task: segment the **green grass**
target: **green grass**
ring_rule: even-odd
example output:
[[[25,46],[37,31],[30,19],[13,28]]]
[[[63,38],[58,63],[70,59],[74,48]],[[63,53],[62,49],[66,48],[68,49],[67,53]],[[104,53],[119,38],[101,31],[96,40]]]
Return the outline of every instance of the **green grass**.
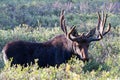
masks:
[[[89,48],[90,56],[90,60],[88,63],[84,63],[74,57],[70,60],[69,60],[67,64],[61,64],[59,68],[54,67],[44,68],[38,68],[37,62],[35,65],[32,65],[24,68],[18,65],[18,67],[10,67],[9,64],[9,62],[5,67],[2,59],[1,57],[0,60],[0,80],[41,80],[82,80],[105,80],[109,79],[114,80],[120,79],[120,38],[120,34],[116,32],[116,31],[120,32],[120,27],[116,27],[118,28],[112,28],[110,33],[104,37],[104,39],[99,42],[93,42]],[[27,27],[29,26],[24,24],[23,26],[18,26],[13,29],[4,30],[0,30],[0,45],[1,43],[0,49],[1,51],[6,42],[17,40],[22,40],[34,42],[41,42],[46,41],[49,39],[50,39],[56,35],[61,34],[63,33],[59,27],[50,28],[38,27],[37,28]],[[0,56],[2,57],[2,55]]]
[[[120,78],[120,16],[119,11],[120,13],[119,6],[119,0],[86,0],[88,1],[82,0],[30,0],[1,0],[0,5],[0,50],[1,52],[5,44],[9,42],[9,41],[22,40],[33,42],[43,42],[48,40],[54,37],[55,36],[63,33],[59,26],[59,18],[61,9],[65,9],[66,13],[65,12],[66,24],[69,26],[76,25],[79,33],[86,32],[91,29],[97,25],[97,16],[96,12],[99,11],[104,11],[108,13],[108,18],[107,22],[110,22],[112,26],[111,30],[104,38],[104,39],[98,42],[92,42],[89,48],[89,52],[90,60],[88,63],[84,63],[74,57],[73,57],[69,60],[67,64],[61,64],[59,68],[54,67],[44,68],[38,68],[37,62],[35,65],[32,65],[24,68],[18,65],[18,67],[10,67],[10,61],[5,67],[2,57],[2,53],[0,53],[0,80],[119,80]],[[113,8],[109,6],[113,5]]]

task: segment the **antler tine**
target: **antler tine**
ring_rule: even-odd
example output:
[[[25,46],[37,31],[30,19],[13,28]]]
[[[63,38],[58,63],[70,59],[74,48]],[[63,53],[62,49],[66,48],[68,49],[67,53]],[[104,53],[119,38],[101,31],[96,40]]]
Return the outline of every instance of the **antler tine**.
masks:
[[[93,36],[95,34],[96,28],[94,28],[91,30],[87,33],[86,32],[86,37],[88,37],[88,38]]]
[[[98,13],[98,20],[97,31],[99,29],[101,18],[99,11]]]
[[[104,28],[104,24],[105,18],[104,17],[105,15],[103,10],[102,13],[102,17],[100,26],[99,30],[100,28],[100,33],[103,34]]]
[[[75,41],[77,40],[77,37],[72,36],[71,33],[75,30],[76,26],[73,25],[73,26],[68,33],[68,35],[67,35],[70,40]]]
[[[64,15],[64,10],[62,10],[61,13],[61,15]]]
[[[101,17],[99,11],[98,13],[98,24],[96,29],[99,34],[100,34],[102,30],[100,26],[101,26],[102,22],[101,24]],[[100,30],[100,31],[99,32],[99,30]]]
[[[83,37],[81,37],[84,36],[86,35],[83,33],[82,36],[78,35],[80,36],[74,37],[76,36],[70,35],[72,34],[76,27],[77,26],[73,26],[68,33],[68,35],[67,35],[70,40],[75,41],[79,41],[83,40]]]
[[[60,16],[60,25],[62,30],[64,31],[63,24],[64,17],[63,12],[63,11],[62,9]]]
[[[97,38],[90,38],[89,37],[88,42],[94,41],[98,41],[102,39],[103,37],[101,33],[100,35],[100,31],[98,31],[99,35],[99,37]]]
[[[104,10],[102,13],[102,20],[99,22],[101,23],[99,27],[99,31],[102,36],[105,28],[105,26],[107,19],[107,14],[104,14]]]
[[[104,14],[104,12],[102,12],[102,20],[100,21],[101,23],[99,27],[100,34],[103,34],[105,27],[105,26],[107,19],[107,14]]]
[[[105,15],[103,10],[102,13],[102,25],[104,25],[104,15]]]
[[[61,11],[60,20],[60,25],[63,32],[67,35],[67,29],[65,23],[64,14],[64,10]]]
[[[67,36],[67,28],[65,24],[65,20],[63,20],[64,30],[64,31]]]
[[[106,16],[104,17],[103,15],[102,27],[103,25],[103,30],[102,31],[104,31],[105,27],[105,26],[107,19],[108,14],[106,14],[102,13]],[[104,32],[102,32],[102,33],[103,33]]]
[[[106,14],[103,21],[104,21],[103,24],[104,28],[103,29],[104,31],[105,25],[107,20],[108,14]]]
[[[111,24],[109,22],[106,32],[103,33],[103,36],[109,32],[111,28]]]

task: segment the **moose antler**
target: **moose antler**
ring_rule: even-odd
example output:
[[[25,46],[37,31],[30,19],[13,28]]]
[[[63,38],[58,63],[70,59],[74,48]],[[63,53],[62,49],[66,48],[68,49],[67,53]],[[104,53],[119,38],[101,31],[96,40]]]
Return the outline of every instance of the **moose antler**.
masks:
[[[107,28],[105,32],[104,33],[105,26],[107,19],[107,14],[104,14],[104,11],[102,15],[102,21],[101,18],[99,11],[98,13],[98,24],[96,30],[97,32],[98,30],[98,37],[96,38],[89,38],[89,41],[98,41],[102,39],[104,35],[108,33],[109,32],[111,28],[111,24],[109,23]]]
[[[62,30],[70,40],[75,41],[79,41],[77,42],[84,41],[88,41],[89,42],[94,41],[98,41],[102,39],[104,35],[105,35],[109,32],[111,28],[111,24],[109,23],[107,28],[105,32],[105,27],[107,19],[107,14],[103,14],[105,13],[103,11],[102,18],[101,20],[101,16],[99,12],[98,13],[98,22],[97,27],[89,31],[87,34],[83,33],[80,35],[79,36],[76,30],[76,26],[74,26],[69,30],[71,31],[67,32],[67,28],[65,23],[64,14],[64,10],[61,11],[60,21],[60,25]],[[95,38],[93,38],[93,36],[97,30],[98,34],[99,35]]]
[[[75,41],[79,38],[74,36],[71,35],[73,31],[74,33],[74,31],[76,27],[77,26],[73,26],[68,33],[68,35],[67,35],[70,40]]]
[[[73,26],[69,31],[68,33],[67,31],[67,27],[65,23],[64,14],[64,10],[61,11],[60,20],[60,25],[62,30],[70,40],[74,41],[78,38],[70,34],[76,33],[74,34],[78,34],[75,28],[77,27],[75,26]]]
[[[60,25],[63,32],[67,35],[67,28],[65,24],[64,14],[64,10],[61,11],[60,20]]]

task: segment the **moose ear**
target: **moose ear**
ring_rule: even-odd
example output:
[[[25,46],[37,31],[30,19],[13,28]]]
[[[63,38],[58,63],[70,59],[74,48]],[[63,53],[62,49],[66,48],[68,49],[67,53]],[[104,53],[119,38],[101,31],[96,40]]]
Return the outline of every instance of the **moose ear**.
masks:
[[[96,28],[93,28],[93,29],[89,31],[86,35],[86,37],[91,37],[95,34],[96,30]]]

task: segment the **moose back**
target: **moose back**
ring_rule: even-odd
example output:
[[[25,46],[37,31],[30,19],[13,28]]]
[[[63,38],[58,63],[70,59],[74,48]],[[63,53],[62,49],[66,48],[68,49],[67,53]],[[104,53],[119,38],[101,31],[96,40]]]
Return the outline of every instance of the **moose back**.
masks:
[[[64,63],[68,61],[72,56],[72,55],[76,55],[77,57],[83,61],[87,61],[89,60],[88,53],[88,49],[90,42],[94,41],[98,41],[102,39],[104,35],[110,31],[110,26],[111,28],[110,22],[106,31],[104,31],[104,28],[106,23],[107,15],[103,14],[103,18],[101,20],[101,17],[99,13],[98,14],[98,26],[95,28],[91,30],[87,33],[78,34],[78,33],[75,26],[74,26],[68,31],[65,23],[64,14],[64,9],[61,13],[60,18],[60,24],[61,28],[64,33],[65,34],[61,34],[48,41],[40,43],[35,43],[31,42],[21,41],[20,40],[7,43],[4,47],[2,51],[3,55],[3,58],[5,63],[11,59],[11,58],[13,59],[11,63],[11,65],[15,64],[19,64],[22,65],[27,66],[27,64],[31,64],[32,62],[34,65],[34,60],[37,59],[38,59],[38,64],[40,67],[60,65],[62,63]],[[99,33],[97,37],[93,37],[96,31],[100,32]]]

